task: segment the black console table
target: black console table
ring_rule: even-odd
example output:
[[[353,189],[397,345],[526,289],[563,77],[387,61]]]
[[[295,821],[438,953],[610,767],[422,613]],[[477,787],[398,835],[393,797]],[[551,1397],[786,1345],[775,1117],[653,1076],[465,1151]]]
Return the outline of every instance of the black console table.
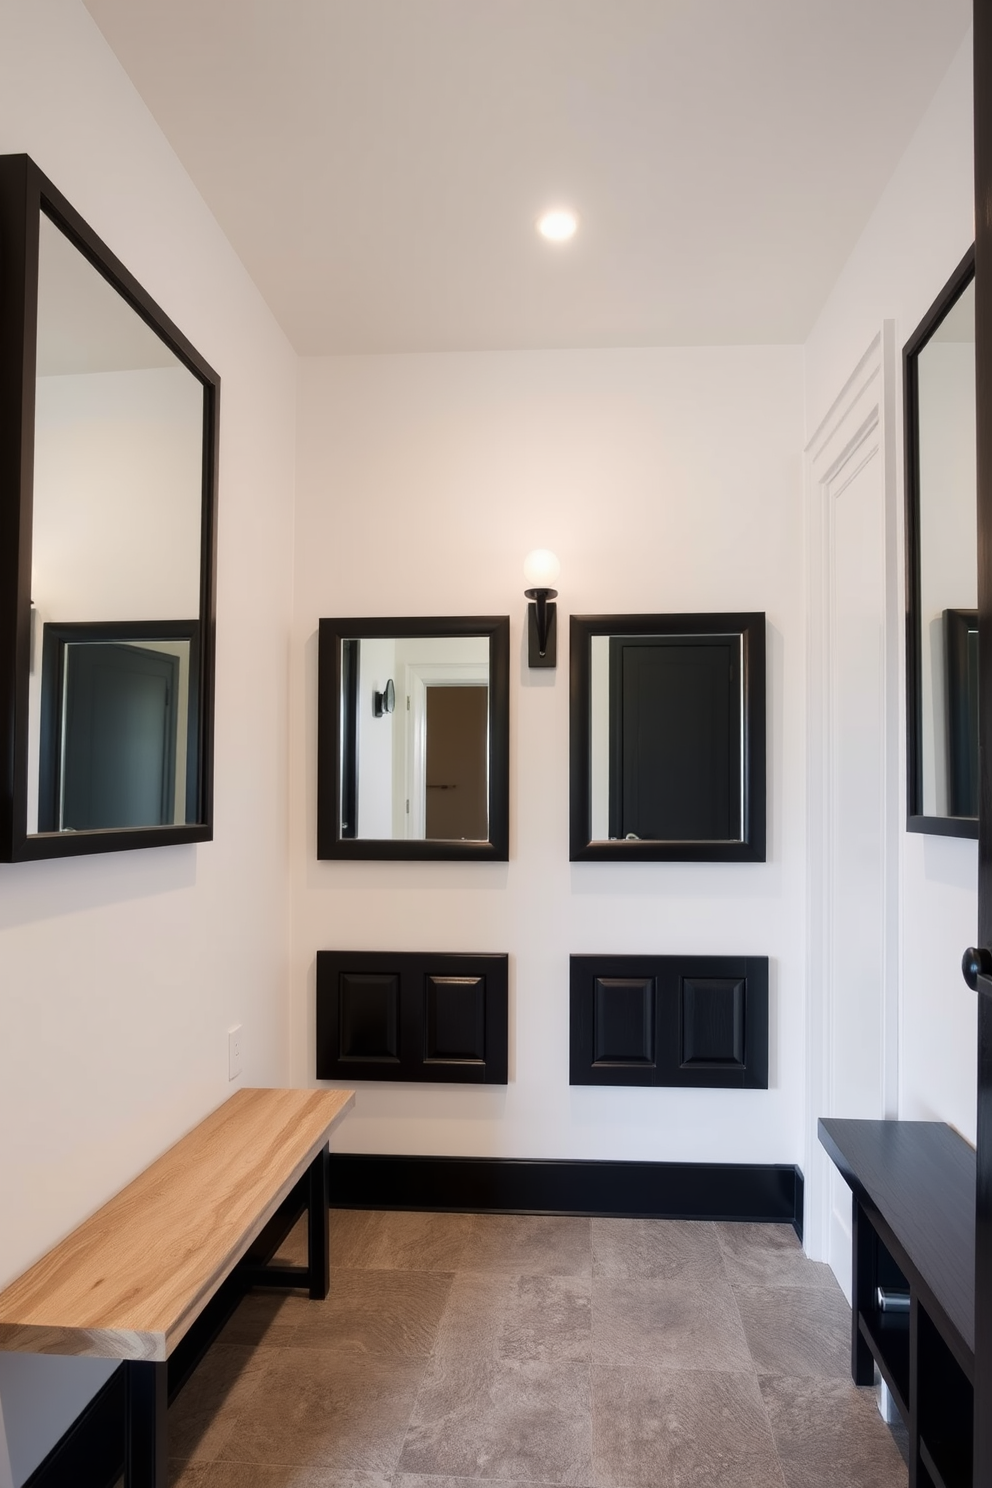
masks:
[[[910,1488],[972,1488],[976,1153],[944,1123],[825,1119],[819,1121],[819,1139],[853,1192],[852,1373],[857,1385],[872,1384],[876,1362],[906,1424],[910,1439]]]

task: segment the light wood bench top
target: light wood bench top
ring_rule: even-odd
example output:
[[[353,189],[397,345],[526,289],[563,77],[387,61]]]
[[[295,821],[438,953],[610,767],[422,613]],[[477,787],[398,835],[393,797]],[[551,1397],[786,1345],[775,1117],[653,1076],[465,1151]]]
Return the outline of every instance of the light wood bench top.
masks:
[[[0,1350],[164,1360],[327,1142],[329,1133],[355,1101],[351,1090],[241,1089],[0,1294]]]

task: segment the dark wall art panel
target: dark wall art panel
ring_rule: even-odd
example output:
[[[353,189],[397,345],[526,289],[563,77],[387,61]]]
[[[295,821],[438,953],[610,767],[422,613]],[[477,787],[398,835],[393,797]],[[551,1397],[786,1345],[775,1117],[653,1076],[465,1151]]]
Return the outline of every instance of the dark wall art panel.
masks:
[[[673,1086],[765,1089],[768,1084],[768,957],[634,956],[574,956],[570,958],[570,1084],[577,1085]]]
[[[508,1057],[508,957],[497,955],[319,951],[317,955],[316,1026],[316,1074],[319,1079],[491,1083],[506,1084]]]

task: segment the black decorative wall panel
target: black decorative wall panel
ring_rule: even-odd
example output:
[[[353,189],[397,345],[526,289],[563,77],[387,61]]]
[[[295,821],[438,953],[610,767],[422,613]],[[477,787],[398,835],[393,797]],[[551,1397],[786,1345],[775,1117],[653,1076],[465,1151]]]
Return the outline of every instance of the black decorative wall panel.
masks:
[[[343,1061],[387,1060],[396,1064],[399,1058],[400,981],[397,975],[382,976],[342,973],[340,977],[338,1014],[339,1056]]]
[[[574,956],[570,958],[570,1083],[600,1085],[768,1088],[768,957],[632,956]]]
[[[656,998],[655,978],[595,977],[593,987],[593,1063],[597,1066],[608,1066],[616,1063],[654,1067],[655,1029],[654,1011]]]
[[[319,1079],[460,1082],[506,1084],[508,1054],[508,958],[504,955],[475,955],[321,951],[317,953],[316,1026],[316,1074]]]

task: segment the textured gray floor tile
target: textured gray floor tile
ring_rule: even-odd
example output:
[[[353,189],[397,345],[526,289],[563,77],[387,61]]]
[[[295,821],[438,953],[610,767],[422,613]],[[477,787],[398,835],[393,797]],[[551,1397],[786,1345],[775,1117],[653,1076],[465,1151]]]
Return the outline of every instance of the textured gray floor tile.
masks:
[[[298,1322],[294,1342],[301,1347],[331,1348],[339,1351],[427,1358],[432,1349],[451,1286],[452,1276],[438,1273],[338,1269],[332,1273],[330,1294],[323,1302],[310,1302]]]
[[[592,1367],[594,1472],[602,1488],[785,1488],[782,1473],[756,1377],[750,1374],[623,1367]]]
[[[859,1389],[850,1381],[765,1376],[760,1382],[788,1488],[905,1488],[908,1471],[897,1446],[876,1407],[873,1389]]]
[[[266,1464],[293,1464],[321,1470],[357,1469],[374,1474],[390,1475],[394,1470],[424,1369],[423,1362],[296,1347],[291,1350],[267,1350],[264,1371],[248,1407],[237,1415],[215,1457],[218,1461]]]
[[[591,1271],[591,1234],[589,1218],[519,1215],[477,1215],[466,1239],[460,1262],[460,1269],[484,1274],[573,1275],[589,1275]]]
[[[434,1344],[433,1356],[483,1358],[496,1359],[499,1355],[506,1318],[517,1295],[518,1280],[516,1276],[490,1276],[471,1273],[458,1273],[453,1278]]]
[[[168,1410],[168,1450],[171,1458],[209,1460],[215,1457],[241,1409],[250,1400],[264,1375],[268,1360],[283,1356],[282,1349],[256,1349],[246,1345],[218,1344],[209,1350]]]
[[[389,1212],[379,1216],[374,1240],[369,1251],[367,1265],[375,1270],[394,1269],[451,1272],[460,1268],[466,1240],[476,1225],[477,1216],[465,1214]]]
[[[691,1370],[753,1371],[752,1362],[734,1300],[733,1291],[725,1280],[705,1285],[669,1281],[629,1280],[618,1281],[593,1278],[592,1358],[595,1363],[620,1366],[637,1364]]]
[[[717,1222],[715,1228],[720,1246],[726,1254],[741,1255],[754,1250],[762,1251],[775,1250],[787,1253],[802,1254],[802,1246],[792,1225],[787,1223]]]
[[[726,1275],[734,1286],[801,1286],[840,1290],[830,1268],[823,1263],[811,1261],[805,1254],[792,1226],[782,1224],[720,1223],[715,1228],[724,1257]]]
[[[307,1216],[303,1214],[280,1245],[272,1260],[281,1264],[307,1264],[308,1256],[308,1225]]]
[[[591,1320],[591,1283],[588,1277],[558,1276],[527,1276],[516,1278],[514,1288],[508,1294],[498,1350],[501,1357],[525,1360],[588,1362],[590,1354]]]
[[[778,1288],[737,1289],[735,1294],[749,1349],[758,1373],[845,1379],[850,1377],[851,1311],[839,1289]]]
[[[330,1268],[359,1269],[370,1266],[370,1255],[379,1236],[383,1224],[389,1217],[385,1214],[372,1211],[331,1209],[329,1216]]]
[[[779,1249],[760,1250],[756,1248],[738,1254],[724,1253],[723,1263],[728,1280],[736,1287],[813,1287],[842,1293],[830,1267],[824,1263],[812,1261],[803,1254]]]
[[[723,1277],[723,1260],[714,1225],[706,1222],[648,1219],[594,1219],[591,1223],[594,1276],[614,1279],[637,1278],[706,1282]]]
[[[457,1477],[399,1473],[392,1479],[392,1488],[479,1488],[480,1479],[476,1477]],[[540,1488],[531,1481],[485,1478],[486,1488]]]
[[[591,1433],[588,1365],[554,1364],[480,1358],[474,1361],[463,1355],[455,1360],[434,1358],[419,1392],[398,1468],[399,1473],[577,1485],[591,1482]]]
[[[216,1346],[237,1344],[255,1347],[285,1347],[292,1341],[299,1323],[311,1305],[318,1306],[303,1295],[291,1292],[256,1290],[245,1296],[221,1332]]]
[[[362,1472],[333,1471],[290,1464],[248,1464],[236,1463],[170,1463],[170,1488],[389,1488],[389,1477]]]

